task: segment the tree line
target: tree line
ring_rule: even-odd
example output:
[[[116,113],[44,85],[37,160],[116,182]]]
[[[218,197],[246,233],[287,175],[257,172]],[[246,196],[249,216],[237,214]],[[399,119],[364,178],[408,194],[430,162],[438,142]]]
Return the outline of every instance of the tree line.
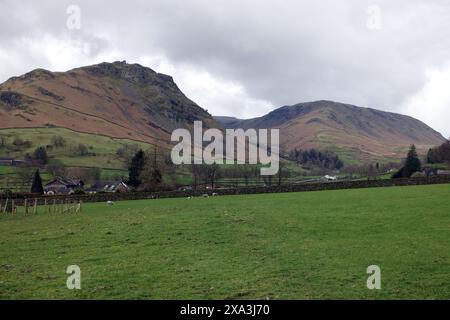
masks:
[[[450,142],[448,139],[446,142],[439,146],[435,148],[433,148],[428,151],[427,158],[427,162],[433,164],[443,163],[450,162]]]
[[[400,178],[407,178],[411,177],[414,173],[421,171],[421,162],[418,156],[415,145],[411,145],[411,146],[408,152],[402,168],[398,171],[394,173],[392,177],[393,179]]]
[[[201,188],[216,188],[220,179],[229,179],[231,185],[237,187],[240,185],[249,186],[250,184],[281,185],[283,178],[287,177],[289,173],[284,163],[280,161],[278,174],[274,176],[260,176],[260,165],[240,164],[229,165],[207,164],[185,164],[181,166],[176,166],[172,163],[169,152],[156,148],[145,152],[139,149],[131,159],[128,170],[129,176],[127,182],[130,186],[141,191],[153,191],[174,189],[176,186],[176,177],[180,175],[189,176],[190,184],[188,185],[194,189]],[[187,183],[182,185],[186,187]]]
[[[322,168],[326,169],[337,170],[341,169],[344,165],[343,161],[339,157],[338,155],[332,152],[328,151],[321,151],[313,148],[308,150],[296,149],[292,150],[289,154],[289,159],[299,164],[307,166],[313,166]]]
[[[393,178],[400,178],[411,177],[413,174],[422,170],[422,163],[418,156],[415,145],[412,145],[409,150],[406,159],[402,168],[397,172],[393,176]],[[435,148],[430,149],[427,154],[426,158],[426,162],[430,164],[450,163],[450,141],[446,141],[441,145]]]

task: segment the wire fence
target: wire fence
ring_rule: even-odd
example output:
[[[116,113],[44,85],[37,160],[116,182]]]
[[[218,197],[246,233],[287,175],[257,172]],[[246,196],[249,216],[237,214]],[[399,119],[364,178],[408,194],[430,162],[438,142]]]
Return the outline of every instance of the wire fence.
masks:
[[[13,176],[4,174],[0,176],[0,191],[10,190],[12,192],[29,192],[31,188],[31,185],[29,181],[25,181],[24,179],[17,178]]]
[[[82,212],[83,208],[83,200],[67,199],[49,199],[45,198],[23,199],[13,199],[7,198],[0,200],[0,214],[29,214],[52,213],[78,213]]]

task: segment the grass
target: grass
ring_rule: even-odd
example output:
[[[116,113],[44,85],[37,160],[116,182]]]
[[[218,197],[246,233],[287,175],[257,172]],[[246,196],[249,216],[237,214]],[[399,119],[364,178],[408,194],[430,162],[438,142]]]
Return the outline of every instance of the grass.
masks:
[[[137,145],[145,151],[151,150],[153,145],[126,139],[118,139],[105,136],[78,132],[63,128],[21,128],[19,129],[0,129],[0,136],[6,137],[7,147],[0,148],[0,157],[14,157],[18,159],[23,159],[26,154],[32,154],[37,147],[42,146],[51,146],[53,136],[60,136],[64,138],[65,142],[65,146],[60,148],[47,148],[47,152],[49,159],[49,163],[54,163],[56,159],[61,162],[64,167],[75,167],[90,168],[95,167],[101,169],[101,179],[110,180],[128,176],[128,166],[124,160],[116,155],[117,150],[126,144],[131,145]],[[18,172],[20,168],[16,167],[0,166],[0,189],[6,188],[4,178],[8,177],[12,179],[18,177]],[[186,170],[182,171],[177,174],[176,181],[179,184],[190,184],[191,179]],[[23,140],[32,142],[31,146],[24,149],[12,147],[13,140],[18,137]],[[89,147],[89,154],[83,156],[75,154],[74,150],[79,144],[83,144]],[[42,177],[45,183],[52,178],[46,171],[41,169]],[[165,181],[173,181],[165,176]]]
[[[116,150],[126,144],[132,145],[136,144],[144,150],[148,150],[152,147],[148,144],[126,139],[117,139],[100,135],[89,134],[76,132],[65,128],[22,128],[18,129],[0,129],[0,136],[6,137],[7,148],[0,148],[0,157],[14,157],[18,159],[23,159],[26,154],[32,154],[37,147],[51,145],[53,136],[62,136],[66,142],[64,147],[58,148],[47,148],[50,164],[57,160],[67,167],[92,167],[101,168],[101,179],[115,179],[118,177],[127,177],[128,173],[127,166],[124,160],[116,155]],[[14,180],[19,179],[19,173],[20,167],[0,166],[0,189],[8,189],[6,178]],[[80,144],[86,144],[89,148],[89,155],[82,156],[76,155],[73,149]],[[33,144],[27,148],[13,148],[12,144],[15,138],[19,138],[25,141],[29,141]],[[45,183],[53,178],[46,170],[41,168],[41,177]]]
[[[126,139],[118,139],[105,136],[78,132],[63,128],[22,128],[18,129],[0,129],[0,135],[7,137],[7,144],[11,145],[15,138],[18,137],[25,141],[32,141],[31,147],[14,151],[0,148],[0,156],[16,157],[22,160],[26,153],[32,154],[37,147],[51,145],[52,136],[62,136],[66,142],[66,147],[46,149],[50,159],[55,159],[59,160],[66,166],[83,166],[104,168],[111,169],[126,169],[125,162],[116,155],[117,149],[126,144],[136,144],[144,150],[148,150],[152,147],[148,144]],[[96,155],[79,156],[74,153],[73,149],[80,144],[83,144],[89,147],[89,152]]]
[[[17,171],[16,167],[10,166],[1,166],[0,164],[0,175],[7,175],[16,174],[17,172]]]
[[[21,167],[11,166],[0,166],[0,193],[4,190],[11,190],[15,192],[29,192],[31,185],[32,181],[24,181],[20,174]],[[40,174],[43,181],[45,183],[52,179],[52,175],[45,171],[45,169],[40,169]],[[31,172],[34,173],[34,171]]]
[[[117,178],[118,177],[126,177],[128,176],[128,172],[127,170],[109,169],[102,169],[101,174],[101,179],[106,180],[113,180]]]
[[[34,215],[1,216],[0,221],[0,299],[64,298],[69,299],[118,299],[353,299],[450,299],[450,211],[450,185],[422,186],[313,192],[186,199],[185,198],[118,202],[112,207],[104,203],[86,204],[82,214],[41,213]],[[74,264],[81,267],[82,289],[73,291],[66,289],[66,267]],[[381,267],[382,290],[368,290],[366,268],[375,264]]]

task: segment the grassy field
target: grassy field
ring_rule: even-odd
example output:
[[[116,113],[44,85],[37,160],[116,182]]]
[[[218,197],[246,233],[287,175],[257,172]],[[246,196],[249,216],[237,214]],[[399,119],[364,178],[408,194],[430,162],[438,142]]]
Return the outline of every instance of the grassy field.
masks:
[[[187,199],[183,198],[122,202],[109,207],[104,203],[86,204],[82,214],[41,213],[37,215],[1,216],[0,221],[0,299],[33,298],[61,298],[194,299],[316,299],[321,298],[342,299],[450,299],[450,185],[426,186],[385,188]],[[67,290],[65,268],[74,264],[81,267],[82,290]],[[380,265],[382,290],[369,290],[366,286],[368,265]]]

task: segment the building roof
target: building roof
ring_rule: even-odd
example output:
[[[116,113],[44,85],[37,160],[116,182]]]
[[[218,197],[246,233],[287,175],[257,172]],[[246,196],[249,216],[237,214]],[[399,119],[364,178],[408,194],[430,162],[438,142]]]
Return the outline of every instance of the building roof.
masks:
[[[71,179],[59,177],[55,177],[55,178],[48,182],[45,186],[48,186],[55,183],[55,182],[58,183],[65,185],[67,187],[73,187],[80,186],[84,185],[83,181],[78,179]]]
[[[99,180],[89,189],[91,189],[99,191],[114,191],[118,189],[116,188],[122,187],[126,189],[130,189],[129,188],[123,181],[111,181]]]

